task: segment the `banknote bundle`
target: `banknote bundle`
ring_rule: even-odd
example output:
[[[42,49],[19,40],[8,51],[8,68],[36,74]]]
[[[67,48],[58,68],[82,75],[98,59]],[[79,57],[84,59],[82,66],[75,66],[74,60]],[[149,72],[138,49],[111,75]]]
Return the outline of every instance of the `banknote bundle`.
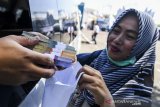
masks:
[[[40,37],[39,38],[40,42],[36,45],[33,48],[33,50],[41,53],[48,54],[49,54],[54,61],[55,65],[59,67],[66,68],[70,66],[75,60],[76,56],[76,51],[74,47],[68,45],[61,42],[55,41],[48,39]],[[31,39],[35,39],[36,34],[35,36],[34,34],[27,32],[23,31],[22,35],[23,35],[28,38]]]

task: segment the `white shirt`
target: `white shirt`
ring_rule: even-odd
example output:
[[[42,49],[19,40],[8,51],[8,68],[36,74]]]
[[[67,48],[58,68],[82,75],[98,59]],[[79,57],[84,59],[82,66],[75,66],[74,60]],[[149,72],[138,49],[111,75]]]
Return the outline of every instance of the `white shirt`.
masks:
[[[94,30],[96,33],[99,33],[100,29],[98,25],[95,25]]]
[[[68,33],[73,33],[74,31],[74,30],[73,26],[69,26],[67,30],[68,30]]]

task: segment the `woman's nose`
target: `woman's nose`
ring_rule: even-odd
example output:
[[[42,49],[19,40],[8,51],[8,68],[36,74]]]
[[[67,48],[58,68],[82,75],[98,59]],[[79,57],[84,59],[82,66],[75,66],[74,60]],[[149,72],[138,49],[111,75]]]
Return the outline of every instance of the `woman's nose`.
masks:
[[[124,38],[122,33],[118,35],[114,38],[113,42],[114,41],[116,44],[121,45],[123,42]]]

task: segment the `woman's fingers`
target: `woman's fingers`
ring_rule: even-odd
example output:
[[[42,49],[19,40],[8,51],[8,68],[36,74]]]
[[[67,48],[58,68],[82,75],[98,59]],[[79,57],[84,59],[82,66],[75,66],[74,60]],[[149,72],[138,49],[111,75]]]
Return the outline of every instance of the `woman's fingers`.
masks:
[[[102,85],[102,80],[96,77],[85,74],[84,73],[79,81],[79,85],[83,84],[84,83],[89,83],[95,86],[101,87],[99,86]]]
[[[92,93],[97,91],[98,89],[99,88],[92,85],[90,84],[92,83],[84,83],[82,84],[81,84],[79,88],[82,89],[86,89],[91,91]]]
[[[86,65],[78,72],[77,76],[78,78],[78,76],[81,72],[85,72],[84,73],[80,79],[79,81],[79,85],[83,84],[84,83],[93,83],[95,87],[96,86],[99,86],[101,83],[102,85],[103,79],[100,73],[100,72]]]
[[[85,82],[89,83],[93,83],[95,80],[94,81],[95,77],[85,74],[82,74],[80,81],[79,79],[79,84],[85,83]]]
[[[100,72],[93,68],[87,65],[83,66],[83,68],[79,71],[80,72],[78,73],[83,72],[88,75],[97,77],[101,79],[103,79]]]

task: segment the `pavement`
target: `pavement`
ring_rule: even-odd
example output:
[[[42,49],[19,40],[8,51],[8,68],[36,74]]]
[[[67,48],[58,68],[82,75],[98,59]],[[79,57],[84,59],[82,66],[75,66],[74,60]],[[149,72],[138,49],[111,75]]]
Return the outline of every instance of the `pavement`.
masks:
[[[152,107],[160,107],[160,53],[159,55],[160,51],[160,41],[158,41],[156,45],[156,60],[154,72],[154,87],[152,97],[153,100]],[[105,32],[100,32],[97,36],[97,42],[96,46],[94,43],[89,44],[86,40],[86,39],[82,37],[81,42],[80,48],[78,53],[89,53],[97,50],[104,49],[106,46],[107,34],[109,33]],[[53,40],[55,40],[63,42],[66,44],[69,44],[69,40],[70,38],[68,34],[66,33],[62,35],[61,34],[61,39],[60,41],[60,36],[58,33],[53,36],[52,37]],[[93,32],[92,30],[82,30],[82,34],[87,38],[89,39],[87,40],[91,40],[91,36]]]
[[[154,72],[154,87],[152,97],[152,107],[160,107],[160,53],[159,55],[160,51],[160,41],[158,41],[156,45],[156,60]]]
[[[81,41],[81,45],[80,48],[79,53],[88,53],[92,52],[96,50],[104,49],[106,46],[107,32],[100,32],[97,36],[97,44],[95,45],[94,43],[90,44],[85,40],[86,39],[82,37]],[[70,44],[69,43],[70,36],[66,33],[65,33],[60,36],[60,33],[56,33],[53,37],[52,35],[52,39],[58,41],[60,41],[66,44]],[[82,34],[89,40],[91,41],[91,36],[93,32],[92,30],[82,30]],[[61,37],[61,41],[60,39]]]

